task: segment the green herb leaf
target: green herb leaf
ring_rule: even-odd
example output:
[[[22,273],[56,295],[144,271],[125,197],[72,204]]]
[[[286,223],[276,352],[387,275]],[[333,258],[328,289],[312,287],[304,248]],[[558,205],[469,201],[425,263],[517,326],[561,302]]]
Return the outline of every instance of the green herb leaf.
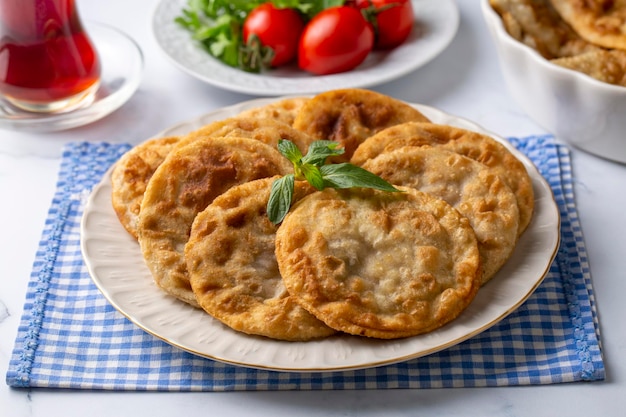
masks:
[[[303,157],[301,151],[291,141],[279,139],[278,148],[282,155],[289,159],[294,165],[294,174],[287,175],[273,182],[267,207],[268,217],[275,224],[280,223],[289,211],[294,192],[295,180],[306,180],[319,191],[325,188],[350,188],[354,187],[371,188],[391,192],[403,192],[380,177],[362,168],[349,163],[331,164],[325,164],[325,160],[329,156],[341,155],[345,151],[338,148],[339,143],[331,141],[315,141],[310,144],[307,154]]]
[[[284,156],[295,165],[300,164],[303,158],[302,154],[298,147],[292,142],[288,140],[279,139],[278,144],[278,149],[283,156]]]
[[[319,167],[311,164],[303,164],[300,168],[302,174],[307,181],[314,187],[319,190],[322,190],[325,186],[325,182],[322,174]]]
[[[259,73],[264,69],[270,68],[273,57],[274,59],[275,53],[273,49],[263,45],[259,37],[255,32],[249,35],[247,42],[243,46],[239,48],[239,64],[242,69],[249,72]]]
[[[339,144],[338,142],[323,140],[311,142],[306,156],[302,158],[302,162],[305,163],[321,166],[325,163],[327,158],[331,156],[335,156],[343,154],[346,151],[342,148],[338,148]]]
[[[340,164],[331,164],[322,166],[320,170],[324,179],[324,183],[325,187],[334,188],[349,188],[356,187],[371,188],[391,192],[402,192],[380,177],[362,168],[349,163],[342,163]]]
[[[289,211],[292,201],[294,190],[295,179],[293,174],[289,174],[274,181],[271,188],[270,195],[267,206],[267,212],[269,220],[274,224],[277,224],[281,222]]]
[[[345,5],[345,0],[272,0],[271,3],[278,8],[292,8],[301,12],[308,20],[326,8]]]

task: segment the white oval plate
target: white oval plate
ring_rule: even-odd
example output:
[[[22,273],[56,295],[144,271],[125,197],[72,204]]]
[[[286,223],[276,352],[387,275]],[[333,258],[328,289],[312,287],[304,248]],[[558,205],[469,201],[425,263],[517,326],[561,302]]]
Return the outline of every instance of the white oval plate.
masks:
[[[170,344],[197,355],[232,364],[263,369],[312,372],[357,369],[394,363],[430,354],[459,343],[491,327],[511,313],[529,297],[545,277],[557,251],[560,239],[560,216],[550,187],[530,161],[506,141],[490,134],[500,141],[524,163],[532,179],[535,195],[535,212],[532,222],[521,238],[511,258],[492,280],[479,291],[475,299],[459,317],[447,325],[430,333],[404,339],[385,341],[346,335],[337,335],[324,340],[308,342],[286,342],[251,336],[232,330],[199,309],[194,308],[168,295],[156,286],[144,261],[138,243],[123,229],[112,208],[110,174],[106,175],[94,189],[86,205],[81,225],[81,247],[86,264],[93,281],[113,306],[139,327]],[[173,127],[161,133],[165,136],[183,134],[216,120],[227,118],[247,109],[268,103],[276,99],[257,99],[221,109]],[[444,113],[431,107],[414,104],[417,108],[433,121],[489,134],[473,123]]]
[[[364,87],[380,84],[401,77],[429,62],[445,49],[455,36],[459,23],[459,12],[454,0],[413,0],[416,25],[412,33],[405,43],[390,51],[376,51],[370,54],[364,63],[355,69],[344,73],[320,76],[313,76],[298,69],[295,65],[276,69],[259,74],[250,73],[227,66],[211,56],[197,43],[191,39],[191,34],[174,21],[187,4],[187,0],[162,0],[155,10],[152,21],[152,30],[158,44],[175,65],[192,76],[218,87],[229,90],[248,94],[270,96],[300,94],[313,94],[332,89]]]

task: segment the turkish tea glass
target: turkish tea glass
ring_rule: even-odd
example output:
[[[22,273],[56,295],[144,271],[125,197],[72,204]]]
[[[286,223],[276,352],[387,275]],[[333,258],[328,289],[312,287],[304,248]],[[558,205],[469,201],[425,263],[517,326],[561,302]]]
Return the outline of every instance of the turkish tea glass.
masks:
[[[69,111],[92,101],[99,84],[100,74],[100,64],[97,52],[82,25],[74,0],[0,0],[0,94],[6,101],[23,110],[44,113]]]

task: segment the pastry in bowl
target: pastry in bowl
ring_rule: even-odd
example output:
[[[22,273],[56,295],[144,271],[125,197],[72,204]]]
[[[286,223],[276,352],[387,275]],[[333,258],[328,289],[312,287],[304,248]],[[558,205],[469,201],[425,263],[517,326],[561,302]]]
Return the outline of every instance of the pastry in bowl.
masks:
[[[592,43],[605,48],[614,48],[626,50],[626,2],[623,0],[550,0],[552,4],[556,9],[561,17],[583,38]]]
[[[623,85],[626,72],[626,51],[619,49],[608,49],[602,45],[591,42],[566,23],[560,7],[554,7],[560,2],[545,0],[480,0],[485,21],[494,41],[503,75],[512,96],[532,119],[549,132],[579,148],[596,155],[612,160],[626,163],[626,144],[623,133],[626,129],[626,89]],[[611,11],[615,7],[623,8],[623,2],[585,1],[575,1],[580,8],[584,4],[593,6],[606,5]],[[550,55],[543,55],[546,49],[541,45],[552,45]],[[595,21],[598,25],[604,20],[598,14]],[[541,13],[549,9],[552,14]],[[558,24],[560,29],[555,29],[553,24]]]

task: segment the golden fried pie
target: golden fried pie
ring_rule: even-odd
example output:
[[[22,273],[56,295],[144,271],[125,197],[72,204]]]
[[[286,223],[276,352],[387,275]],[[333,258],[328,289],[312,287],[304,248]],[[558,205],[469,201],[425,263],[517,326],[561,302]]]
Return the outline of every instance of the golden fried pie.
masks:
[[[565,22],[569,24],[581,37],[594,44],[607,48],[614,48],[626,50],[626,0],[550,0],[551,4],[553,5]]]
[[[179,137],[164,137],[145,141],[126,152],[115,165],[111,174],[112,194],[112,204],[118,218],[123,226],[133,237],[137,238],[137,223],[142,199],[148,182],[155,171],[172,149],[179,141]]]
[[[278,229],[276,237],[276,257],[286,288],[304,308],[334,329],[352,334],[385,339],[402,338],[434,330],[456,318],[472,301],[480,285],[480,262],[476,237],[467,219],[445,201],[406,186],[401,192],[393,193],[357,188],[342,190],[329,189],[311,194],[298,201]]]
[[[218,197],[203,211],[198,214],[191,228],[191,234],[185,250],[191,285],[200,306],[208,313],[235,330],[250,334],[291,341],[305,341],[328,336],[335,332],[300,306],[284,287],[274,252],[277,226],[268,219],[266,209],[272,183],[277,177],[253,181],[233,187]],[[294,197],[296,201],[315,189],[304,183],[297,183]]]
[[[309,99],[305,97],[291,97],[283,99],[261,106],[252,108],[239,113],[237,117],[250,117],[260,119],[272,119],[292,126],[297,114],[301,108]]]
[[[365,162],[362,167],[393,184],[412,187],[444,200],[455,208],[468,219],[477,237],[483,272],[481,284],[488,282],[508,259],[512,253],[517,242],[519,223],[519,213],[515,195],[499,176],[482,164],[457,153],[436,147],[403,147],[380,155]]]
[[[505,28],[512,37],[537,51],[546,59],[552,59],[576,55],[593,50],[598,50],[599,48],[581,38],[561,17],[548,0],[490,0],[490,4],[501,17]]]
[[[428,118],[409,104],[382,94],[367,90],[359,89],[344,89],[325,92],[313,97],[302,106],[293,124],[295,128],[304,132],[316,139],[338,141],[346,151],[343,155],[332,160],[336,162],[348,161],[359,144],[377,132],[391,126],[405,122],[414,121],[429,122]]]
[[[182,137],[180,144],[177,146],[184,146],[196,140],[207,137],[239,137],[255,139],[268,145],[276,149],[279,139],[291,140],[305,155],[309,145],[314,139],[305,133],[295,129],[288,125],[277,120],[248,117],[236,117],[213,122]]]
[[[554,64],[583,73],[600,81],[615,85],[626,86],[626,51],[617,49],[613,50],[598,50],[585,53],[575,56],[550,60]]]
[[[190,304],[198,306],[190,285],[184,255],[184,247],[188,240],[191,227],[196,215],[207,207],[214,199],[233,186],[257,179],[287,174],[293,170],[291,163],[276,150],[259,141],[247,138],[222,137],[201,139],[172,151],[155,172],[147,186],[141,206],[138,225],[139,241],[144,258],[158,286],[170,294]]]
[[[427,123],[416,123],[411,122],[385,129],[364,142],[356,151],[351,162],[360,165],[382,153],[406,146],[429,146],[438,147],[455,152],[481,163],[488,167],[502,179],[510,188],[516,197],[520,217],[519,230],[520,235],[527,227],[531,220],[534,208],[534,194],[530,177],[523,163],[519,160],[501,143],[486,135],[450,126]]]

